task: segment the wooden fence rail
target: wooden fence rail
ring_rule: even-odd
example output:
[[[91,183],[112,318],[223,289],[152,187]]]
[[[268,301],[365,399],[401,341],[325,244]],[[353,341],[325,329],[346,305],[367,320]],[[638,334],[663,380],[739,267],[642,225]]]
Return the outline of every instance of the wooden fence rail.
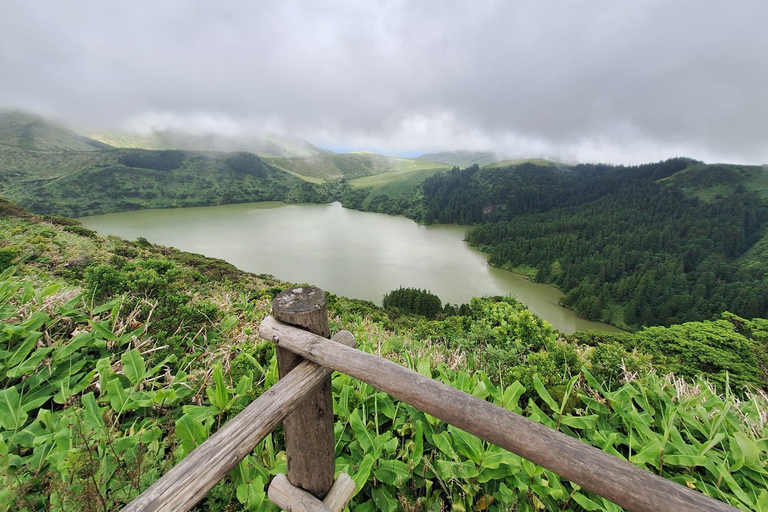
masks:
[[[324,338],[280,322],[268,316],[262,323],[259,332],[262,337],[311,361],[361,380],[422,411],[529,460],[631,511],[641,512],[736,511],[733,507],[644,470],[562,433],[377,356],[354,349],[337,345]]]

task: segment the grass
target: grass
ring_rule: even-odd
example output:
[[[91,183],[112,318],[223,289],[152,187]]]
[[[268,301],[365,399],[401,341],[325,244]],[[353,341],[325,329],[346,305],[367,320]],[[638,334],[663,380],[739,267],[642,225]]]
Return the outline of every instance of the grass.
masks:
[[[322,180],[338,180],[342,179],[353,180],[366,177],[388,174],[418,171],[438,167],[442,169],[450,167],[427,161],[387,156],[368,152],[352,152],[352,153],[328,155],[318,155],[302,158],[291,158],[269,159],[270,163],[288,172],[303,177]]]
[[[563,163],[545,159],[539,158],[525,158],[521,159],[511,159],[493,163],[487,166],[491,168],[500,168],[527,163],[530,163],[539,166],[549,167],[566,165]]]
[[[689,197],[696,197],[707,202],[712,202],[731,195],[739,187],[754,192],[764,198],[768,199],[768,166],[751,166],[728,164],[694,164],[679,172],[659,181],[670,186],[677,186]]]
[[[381,174],[355,179],[349,183],[355,188],[379,188],[387,186],[396,186],[395,188],[405,187],[410,188],[416,183],[423,181],[426,178],[439,172],[448,170],[450,167],[434,167],[435,163],[427,162],[431,166],[427,168],[420,168],[395,170]]]

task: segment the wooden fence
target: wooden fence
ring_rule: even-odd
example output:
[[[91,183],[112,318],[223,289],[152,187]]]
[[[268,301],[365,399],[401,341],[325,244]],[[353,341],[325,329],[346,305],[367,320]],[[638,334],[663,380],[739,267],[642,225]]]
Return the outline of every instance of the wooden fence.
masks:
[[[365,382],[422,411],[531,461],[631,511],[643,512],[736,511],[733,507],[644,470],[562,433],[377,356],[356,350],[351,333],[342,331],[329,340],[325,294],[315,286],[286,289],[274,299],[272,317],[265,318],[259,329],[259,336],[276,344],[280,380],[126,507],[124,512],[189,510],[281,422],[285,425],[287,472],[270,483],[269,498],[283,509],[292,512],[307,511],[340,512],[354,493],[354,483],[345,474],[334,483],[334,445],[330,376],[333,369]]]

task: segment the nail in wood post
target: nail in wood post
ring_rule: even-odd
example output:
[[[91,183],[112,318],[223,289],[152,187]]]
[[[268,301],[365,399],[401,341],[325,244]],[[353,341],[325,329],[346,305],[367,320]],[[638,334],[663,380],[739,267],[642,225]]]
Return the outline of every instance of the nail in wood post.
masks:
[[[286,476],[292,484],[309,492],[321,500],[333,485],[335,466],[332,395],[331,397],[331,379],[329,375],[283,422],[285,429],[287,467]],[[317,287],[297,287],[284,290],[274,298],[272,312],[274,318],[326,338],[330,335],[325,293]],[[277,359],[280,379],[302,362],[303,358],[279,347],[279,340],[274,340],[277,344]]]

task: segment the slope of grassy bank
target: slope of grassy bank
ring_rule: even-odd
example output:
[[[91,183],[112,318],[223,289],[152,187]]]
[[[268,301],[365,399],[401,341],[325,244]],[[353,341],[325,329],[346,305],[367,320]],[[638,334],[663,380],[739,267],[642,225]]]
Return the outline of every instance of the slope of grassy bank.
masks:
[[[0,372],[4,377],[0,400],[0,510],[118,510],[276,381],[274,350],[255,335],[274,295],[287,284],[268,276],[243,273],[225,262],[146,243],[101,236],[63,218],[43,219],[1,200],[0,205]],[[382,355],[480,397],[516,411],[666,477],[749,511],[768,506],[768,448],[763,374],[768,328],[765,321],[726,316],[723,320],[647,330],[637,334],[580,333],[564,338],[512,298],[474,299],[464,313],[429,320],[382,309],[371,303],[329,296],[332,330],[352,330],[361,349]],[[543,469],[467,435],[350,378],[337,374],[333,380],[337,438],[337,470],[350,473],[358,485],[350,510],[361,512],[377,510],[616,510],[610,504]],[[200,510],[277,510],[264,496],[269,478],[286,467],[280,430],[265,440],[201,502]],[[672,369],[689,376],[704,374],[712,381],[656,376]]]

